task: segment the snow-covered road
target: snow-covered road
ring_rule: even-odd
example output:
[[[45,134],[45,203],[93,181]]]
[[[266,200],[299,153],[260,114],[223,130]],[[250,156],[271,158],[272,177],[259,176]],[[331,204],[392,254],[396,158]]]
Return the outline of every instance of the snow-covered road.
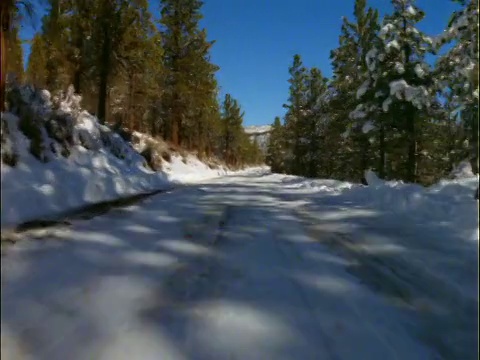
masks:
[[[332,245],[342,222],[335,229],[316,218],[329,219],[325,210],[307,206],[301,196],[287,189],[279,178],[257,172],[218,179],[154,196],[127,208],[116,209],[93,219],[73,222],[72,226],[51,229],[38,240],[29,239],[2,250],[1,350],[3,359],[116,359],[220,359],[303,359],[382,359],[440,359],[438,352],[448,354],[456,347],[438,343],[446,336],[461,336],[473,323],[451,325],[448,332],[440,326],[430,327],[439,319],[431,314],[435,304],[426,301],[428,310],[416,305],[374,284],[380,274],[350,253]],[[475,343],[468,339],[463,356],[476,355]],[[368,210],[350,209],[351,215],[368,217]],[[397,229],[383,228],[383,236],[398,235]],[[389,284],[390,278],[382,277],[381,281]],[[460,310],[470,311],[470,303]],[[426,291],[426,298],[435,296]]]

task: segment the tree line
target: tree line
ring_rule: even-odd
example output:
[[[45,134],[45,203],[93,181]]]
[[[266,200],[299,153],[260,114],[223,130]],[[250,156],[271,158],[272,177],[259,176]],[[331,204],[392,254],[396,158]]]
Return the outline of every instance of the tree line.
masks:
[[[46,89],[53,93],[66,90],[71,83],[75,87],[75,92],[81,94],[83,106],[98,117],[101,123],[161,137],[174,146],[197,152],[201,156],[216,156],[235,166],[263,162],[262,155],[257,145],[249,140],[243,129],[243,113],[238,102],[229,94],[220,102],[219,89],[215,75],[220,68],[211,62],[210,51],[215,42],[208,39],[206,30],[200,27],[202,0],[161,0],[151,6],[158,8],[157,19],[149,9],[148,0],[46,0],[46,14],[41,20],[41,30],[33,36],[26,72],[23,71],[23,56],[17,25],[8,26],[8,60],[5,73],[15,74],[15,80]],[[14,15],[25,1],[10,0],[10,14]]]
[[[268,149],[267,160],[273,171],[305,176],[362,181],[365,169],[373,169],[382,178],[430,184],[445,176],[462,160],[470,161],[474,173],[478,173],[478,0],[454,0],[460,9],[454,12],[444,32],[433,37],[428,36],[416,26],[426,15],[412,0],[391,0],[392,12],[380,20],[378,10],[367,6],[366,0],[355,0],[353,19],[343,18],[338,48],[331,51],[332,79],[326,79],[319,68],[306,69],[299,55],[295,55],[289,71],[289,96],[283,121],[278,116],[274,121]],[[429,53],[437,59],[432,67],[427,61]],[[447,42],[452,45],[444,54],[438,55]]]

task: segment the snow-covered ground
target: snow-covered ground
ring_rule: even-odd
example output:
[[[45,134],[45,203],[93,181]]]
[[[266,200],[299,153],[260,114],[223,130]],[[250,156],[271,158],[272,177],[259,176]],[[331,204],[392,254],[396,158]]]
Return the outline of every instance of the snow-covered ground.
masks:
[[[143,149],[142,141],[134,145],[130,144],[106,126],[100,124],[97,118],[82,110],[80,104],[81,98],[70,91],[60,99],[52,99],[50,94],[45,90],[39,91],[25,86],[18,89],[19,104],[28,104],[27,110],[31,112],[41,135],[41,154],[43,161],[33,156],[30,150],[31,140],[22,132],[20,119],[12,113],[2,114],[2,160],[6,154],[16,156],[16,164],[11,167],[2,161],[1,172],[1,228],[12,227],[23,222],[53,216],[91,204],[113,200],[133,195],[171,188],[174,184],[195,182],[232,173],[226,167],[208,165],[192,155],[181,156],[175,153],[169,153],[169,161],[161,159],[162,171],[154,171],[149,168],[144,157],[139,154]],[[166,146],[162,141],[149,138],[150,142],[156,142],[160,146]],[[63,151],[68,151],[68,157],[61,155]],[[149,137],[136,133],[141,139]],[[50,134],[46,129],[54,127]]]
[[[43,241],[30,241],[36,232],[24,233],[25,240],[2,250],[2,356],[6,358],[87,359],[387,359],[476,359],[478,344],[478,240],[473,239],[472,216],[477,215],[473,193],[477,179],[467,178],[446,181],[426,189],[393,182],[382,182],[370,174],[368,187],[330,180],[314,180],[268,173],[264,168],[169,191],[87,221],[76,220],[71,226],[43,231]]]

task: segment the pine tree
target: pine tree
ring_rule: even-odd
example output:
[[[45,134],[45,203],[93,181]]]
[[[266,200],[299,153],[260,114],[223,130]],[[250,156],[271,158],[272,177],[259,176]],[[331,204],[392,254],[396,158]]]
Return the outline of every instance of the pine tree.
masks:
[[[205,147],[210,118],[217,116],[214,112],[219,108],[216,103],[216,83],[214,75],[218,67],[210,63],[209,52],[213,42],[206,41],[206,31],[199,28],[199,22],[202,17],[200,10],[203,3],[197,0],[162,0],[161,14],[162,34],[165,54],[164,58],[165,66],[165,90],[162,97],[163,115],[165,122],[165,137],[175,145],[182,145],[185,141],[189,147],[196,146]],[[194,144],[192,140],[197,137],[199,144]]]
[[[243,137],[244,133],[242,125],[244,113],[242,112],[237,100],[233,99],[230,94],[226,94],[225,97],[222,108],[222,116],[223,130],[222,134],[223,142],[223,157],[228,165],[239,165],[240,154],[246,150],[244,147],[242,150],[242,145],[245,146],[249,140]]]
[[[18,28],[18,23],[26,14],[29,18],[33,18],[33,8],[32,3],[28,0],[2,0],[0,3],[0,52],[2,55],[0,61],[0,111],[3,112],[5,107],[6,83],[6,75],[8,71],[14,69],[18,74],[19,70],[19,62],[23,60],[21,53],[21,47],[19,47]],[[9,65],[10,52],[13,56],[12,65]],[[23,76],[23,66],[22,64],[21,73]]]
[[[9,39],[7,49],[9,60],[7,64],[5,74],[12,78],[9,80],[15,79],[20,82],[23,80],[24,73],[23,56],[23,51],[21,45],[21,41],[19,37],[18,28],[13,28],[9,35]],[[9,81],[8,77],[6,81]]]
[[[40,88],[44,88],[46,85],[46,80],[47,76],[46,72],[47,50],[44,40],[43,36],[38,32],[33,38],[29,56],[28,61],[27,74],[26,74],[28,82]]]
[[[68,18],[64,15],[69,9],[69,3],[65,0],[48,0],[48,11],[42,20],[42,34],[46,49],[47,56],[45,66],[46,77],[45,82],[48,89],[53,92],[66,89],[69,84],[69,65],[67,59],[64,55],[64,47],[67,36]]]
[[[92,2],[87,0],[76,0],[71,3],[71,13],[69,21],[71,34],[68,44],[66,44],[65,48],[67,52],[69,60],[72,64],[73,73],[71,82],[78,94],[82,94],[82,81],[92,63],[92,54],[88,54],[88,50],[92,48],[92,40],[94,25],[93,11],[95,6],[91,7]]]
[[[292,66],[289,69],[290,79],[288,80],[290,84],[289,93],[289,103],[284,105],[287,110],[285,117],[285,127],[290,136],[286,141],[286,166],[292,174],[302,174],[302,164],[298,162],[299,158],[301,155],[301,147],[300,128],[302,121],[306,114],[307,71],[302,62],[300,55],[296,54],[294,57]]]
[[[138,4],[142,6],[141,2],[131,2],[127,0],[98,0],[98,5],[96,9],[98,15],[95,27],[93,33],[95,40],[95,44],[98,46],[97,51],[96,65],[98,69],[98,106],[97,115],[99,119],[103,123],[107,121],[107,99],[109,84],[114,69],[117,64],[115,60],[120,51],[123,37],[135,20],[131,10]]]
[[[267,148],[266,163],[271,167],[271,171],[275,173],[281,173],[285,172],[285,139],[284,128],[281,123],[280,117],[276,116],[274,120],[270,134]]]
[[[438,80],[438,87],[446,101],[448,115],[455,121],[461,120],[464,136],[458,140],[462,143],[466,141],[469,145],[468,151],[462,151],[454,158],[457,162],[468,157],[471,163],[474,172],[478,173],[478,95],[479,91],[478,82],[478,5],[478,0],[460,1],[463,6],[461,10],[454,12],[446,30],[435,39],[437,48],[447,43],[455,41],[454,46],[444,55],[439,58],[436,65],[435,76]]]
[[[319,161],[320,157],[324,155],[321,151],[321,138],[322,120],[324,120],[326,107],[325,96],[327,89],[327,79],[323,77],[322,72],[316,67],[310,69],[307,79],[307,94],[305,104],[305,112],[297,125],[299,137],[297,160],[301,162],[302,174],[309,177],[315,177],[318,173],[320,166]]]
[[[354,23],[344,17],[341,29],[340,46],[331,53],[332,64],[334,74],[331,86],[336,90],[331,104],[332,116],[328,137],[331,145],[327,151],[338,150],[330,155],[336,157],[342,165],[340,169],[335,169],[336,173],[345,179],[358,180],[363,176],[363,172],[371,165],[368,136],[361,131],[363,122],[357,121],[352,122],[348,115],[358,106],[359,101],[354,94],[366,79],[362,76],[367,70],[365,56],[376,36],[378,29],[378,11],[371,8],[366,9],[366,0],[356,0],[354,7]],[[347,129],[349,136],[341,136]]]
[[[155,27],[146,1],[138,1],[136,6],[129,6],[125,11],[123,22],[130,24],[125,30],[122,37],[118,39],[119,44],[116,59],[117,65],[112,73],[112,85],[111,90],[115,95],[109,103],[112,114],[118,114],[116,121],[127,125],[130,129],[138,131],[157,133],[157,122],[152,118],[145,122],[143,118],[148,118],[148,114],[153,108],[161,90],[162,59],[163,51],[161,44],[161,36]]]
[[[424,13],[410,0],[392,0],[394,11],[392,15],[385,17],[375,45],[366,55],[368,70],[368,77],[357,93],[364,102],[358,106],[352,114],[354,118],[365,118],[369,116],[375,119],[375,126],[378,130],[380,159],[379,164],[380,175],[385,175],[387,135],[392,135],[391,144],[395,142],[396,133],[407,143],[406,156],[403,166],[396,170],[396,175],[408,181],[413,182],[417,181],[417,163],[419,151],[418,146],[421,136],[420,130],[428,117],[428,110],[435,101],[432,72],[429,66],[425,61],[425,54],[432,51],[432,41],[414,26],[423,19]]]

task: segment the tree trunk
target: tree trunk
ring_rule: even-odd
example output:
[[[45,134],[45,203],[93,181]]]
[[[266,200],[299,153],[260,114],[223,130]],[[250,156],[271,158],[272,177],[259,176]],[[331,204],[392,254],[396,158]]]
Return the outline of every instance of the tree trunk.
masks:
[[[417,155],[416,129],[415,128],[415,119],[414,112],[410,108],[406,115],[407,119],[407,136],[408,146],[407,169],[406,180],[413,183],[416,182]],[[411,107],[411,104],[406,106]]]
[[[73,86],[77,94],[81,94],[81,70],[77,68],[74,73],[73,82]]]
[[[368,165],[368,155],[369,143],[368,136],[363,134],[361,136],[361,149],[360,170],[360,175],[363,182],[363,180],[364,174],[367,169]]]
[[[205,141],[204,126],[204,122],[201,120],[197,122],[197,126],[198,136],[197,143],[196,145],[199,153],[203,155],[205,148]],[[203,119],[203,111],[200,111],[199,118],[199,119]]]
[[[386,159],[385,155],[386,151],[385,146],[386,148],[385,139],[385,128],[383,122],[380,127],[379,136],[379,151],[380,155],[379,162],[379,174],[378,174],[381,179],[384,179],[386,174],[385,173],[385,159]]]
[[[101,124],[105,124],[107,120],[106,108],[107,96],[108,79],[110,71],[111,49],[111,41],[109,29],[109,24],[105,23],[103,25],[104,40],[100,62],[99,93],[98,108],[98,112],[97,116]]]
[[[76,65],[74,74],[73,79],[73,85],[77,94],[81,94],[81,77],[84,70],[85,53],[84,44],[84,38],[85,34],[84,32],[83,25],[81,25],[77,22],[74,26],[75,40],[75,46],[79,52],[79,57],[76,61]],[[82,2],[80,6],[81,10],[85,8],[85,4]]]
[[[6,81],[7,59],[7,51],[8,47],[7,43],[10,26],[10,18],[11,4],[8,4],[8,1],[1,1],[0,8],[0,44],[1,50],[0,83],[0,111],[5,111],[6,89]]]
[[[479,149],[479,128],[478,109],[474,112],[471,108],[468,115],[471,120],[470,151],[470,155],[472,170],[474,174],[478,174],[479,170],[479,161],[478,157]]]
[[[158,130],[157,119],[157,112],[155,108],[150,105],[149,114],[150,128],[151,136],[156,138]]]
[[[175,147],[179,145],[179,123],[181,114],[180,113],[178,104],[179,100],[179,97],[177,93],[175,93],[174,98],[174,103],[172,115],[171,119],[172,121],[171,126],[170,139],[172,143]]]
[[[406,180],[413,183],[416,182],[417,152],[417,145],[415,123],[415,110],[411,103],[407,103],[406,106],[407,136],[408,147],[407,162],[406,166],[407,170],[406,175]],[[404,47],[405,61],[405,69],[408,69],[410,64],[411,49],[408,43],[405,43]],[[407,23],[406,19],[403,19],[403,31],[405,35],[407,32]]]
[[[128,75],[128,90],[127,109],[126,109],[128,121],[128,125],[131,131],[138,131],[137,125],[133,116],[132,115],[133,100],[134,84],[134,75],[132,71],[130,71]]]

